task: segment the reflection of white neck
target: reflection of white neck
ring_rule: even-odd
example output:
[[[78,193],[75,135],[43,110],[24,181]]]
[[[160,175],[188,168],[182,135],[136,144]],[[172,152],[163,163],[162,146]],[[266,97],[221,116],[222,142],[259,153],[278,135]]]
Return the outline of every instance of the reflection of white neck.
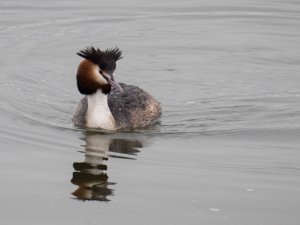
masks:
[[[108,130],[116,130],[115,121],[109,108],[107,100],[107,95],[103,94],[102,90],[98,89],[96,93],[87,96],[88,102],[88,108],[86,118],[87,123],[87,127],[94,128],[100,128]]]
[[[108,151],[109,153],[109,148],[112,141],[111,139],[106,137],[107,136],[95,135],[87,135],[86,140],[86,147],[85,162],[93,166],[93,168],[87,169],[88,172],[95,175],[97,174],[101,174],[106,171],[98,168],[96,167],[100,165],[105,165],[104,158],[108,158],[109,156]]]

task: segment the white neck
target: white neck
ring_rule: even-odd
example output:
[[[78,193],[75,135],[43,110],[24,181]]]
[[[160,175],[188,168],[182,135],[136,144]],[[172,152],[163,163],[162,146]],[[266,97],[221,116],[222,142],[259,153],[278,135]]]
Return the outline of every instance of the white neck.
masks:
[[[115,130],[116,126],[115,121],[111,112],[108,105],[107,99],[107,95],[103,94],[102,90],[98,89],[96,93],[87,96],[88,102],[88,108],[86,118],[87,123],[87,127],[94,128],[100,128],[108,130]]]

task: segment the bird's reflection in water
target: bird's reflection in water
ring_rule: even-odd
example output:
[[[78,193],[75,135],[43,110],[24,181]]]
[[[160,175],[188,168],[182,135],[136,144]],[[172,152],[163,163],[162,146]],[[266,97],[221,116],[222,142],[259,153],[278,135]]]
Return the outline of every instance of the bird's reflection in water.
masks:
[[[134,156],[139,152],[138,148],[142,148],[143,147],[141,142],[136,140],[121,139],[117,139],[110,136],[97,133],[85,133],[85,137],[83,139],[85,142],[85,158],[83,162],[74,162],[73,165],[75,172],[73,172],[73,176],[71,182],[78,187],[72,194],[78,199],[87,200],[110,201],[108,197],[112,195],[114,191],[111,187],[116,184],[109,181],[107,162],[108,158],[112,157],[130,159],[135,159]]]

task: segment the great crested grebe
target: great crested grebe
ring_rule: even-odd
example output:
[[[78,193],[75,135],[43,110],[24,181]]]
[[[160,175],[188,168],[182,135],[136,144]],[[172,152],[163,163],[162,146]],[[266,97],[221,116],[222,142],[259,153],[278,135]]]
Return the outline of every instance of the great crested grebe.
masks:
[[[146,127],[156,122],[162,114],[160,103],[149,94],[136,86],[116,82],[113,75],[116,68],[116,61],[122,58],[122,52],[117,48],[113,48],[102,51],[93,47],[89,47],[76,53],[85,59],[79,65],[77,73],[77,86],[80,93],[86,95],[79,103],[73,118],[74,126],[85,128],[100,128],[108,130],[120,130],[124,129],[129,130]]]

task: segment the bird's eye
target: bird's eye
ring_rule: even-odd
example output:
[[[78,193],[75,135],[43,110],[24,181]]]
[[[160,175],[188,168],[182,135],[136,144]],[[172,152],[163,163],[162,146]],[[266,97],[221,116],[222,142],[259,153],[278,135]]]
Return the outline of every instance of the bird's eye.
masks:
[[[101,62],[103,63],[99,63],[101,64],[99,65],[102,70],[106,70],[108,67],[108,63],[106,62]]]

